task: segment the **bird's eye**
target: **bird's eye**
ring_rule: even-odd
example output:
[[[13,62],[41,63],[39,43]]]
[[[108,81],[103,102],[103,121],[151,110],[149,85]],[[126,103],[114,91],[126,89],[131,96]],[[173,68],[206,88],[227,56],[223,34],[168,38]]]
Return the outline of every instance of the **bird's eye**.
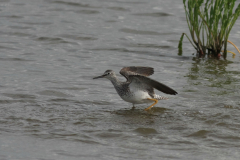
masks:
[[[109,75],[110,73],[111,72],[106,73]]]

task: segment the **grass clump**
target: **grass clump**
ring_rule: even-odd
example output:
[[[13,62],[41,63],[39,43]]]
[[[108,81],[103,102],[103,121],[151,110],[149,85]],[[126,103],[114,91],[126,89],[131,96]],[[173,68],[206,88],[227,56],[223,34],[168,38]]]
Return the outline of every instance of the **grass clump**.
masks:
[[[228,57],[227,56],[227,42],[232,42],[228,40],[229,35],[232,28],[240,14],[240,3],[237,7],[233,13],[234,5],[236,0],[187,0],[189,1],[183,0],[186,17],[190,33],[192,40],[184,33],[182,35],[179,42],[179,53],[182,54],[182,43],[183,37],[185,34],[193,46],[198,52],[200,57],[205,56],[206,54],[212,57],[221,57],[221,51],[224,58]]]

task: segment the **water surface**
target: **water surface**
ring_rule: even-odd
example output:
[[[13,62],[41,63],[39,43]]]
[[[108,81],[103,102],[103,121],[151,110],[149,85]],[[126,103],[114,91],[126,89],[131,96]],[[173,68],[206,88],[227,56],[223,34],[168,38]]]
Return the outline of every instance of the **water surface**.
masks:
[[[12,1],[6,0],[0,2],[0,124],[0,160],[33,160],[61,159],[72,160],[77,159],[96,160],[116,159],[120,160],[151,159],[232,159],[239,159],[240,126],[239,91],[240,86],[239,55],[233,58],[229,54],[227,60],[195,59],[195,51],[186,39],[183,44],[183,56],[178,56],[177,44],[182,32],[189,34],[182,2],[173,0],[165,1],[161,0],[143,1],[130,0],[126,1],[94,0],[69,1],[65,0],[41,0],[37,1],[25,0]],[[106,69],[111,69],[118,73],[123,66],[149,66],[155,68],[155,74],[151,77],[175,89],[179,94],[175,96],[169,96],[169,100],[161,101],[149,112],[145,112],[146,105],[138,105],[135,110],[131,110],[132,105],[122,100],[117,94],[110,82],[102,79],[92,80],[94,76],[101,75]],[[240,33],[238,29],[240,25],[239,19],[230,34],[230,40],[238,45]],[[228,49],[235,52],[235,48],[229,45]],[[161,95],[167,96],[160,92],[156,92]]]

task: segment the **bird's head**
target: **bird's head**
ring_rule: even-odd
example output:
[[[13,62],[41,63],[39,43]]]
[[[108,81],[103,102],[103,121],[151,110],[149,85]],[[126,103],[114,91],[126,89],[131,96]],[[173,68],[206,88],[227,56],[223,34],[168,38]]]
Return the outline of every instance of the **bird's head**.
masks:
[[[116,77],[114,71],[110,70],[106,70],[103,74],[103,75],[96,77],[92,78],[95,79],[102,78],[106,78],[110,80],[115,77]]]

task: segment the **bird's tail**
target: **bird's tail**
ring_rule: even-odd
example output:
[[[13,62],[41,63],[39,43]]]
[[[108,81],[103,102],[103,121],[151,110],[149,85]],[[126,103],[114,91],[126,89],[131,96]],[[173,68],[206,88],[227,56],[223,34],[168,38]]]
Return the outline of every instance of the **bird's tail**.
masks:
[[[154,95],[154,99],[161,100],[167,100],[168,98],[169,97],[165,97],[158,95]]]

